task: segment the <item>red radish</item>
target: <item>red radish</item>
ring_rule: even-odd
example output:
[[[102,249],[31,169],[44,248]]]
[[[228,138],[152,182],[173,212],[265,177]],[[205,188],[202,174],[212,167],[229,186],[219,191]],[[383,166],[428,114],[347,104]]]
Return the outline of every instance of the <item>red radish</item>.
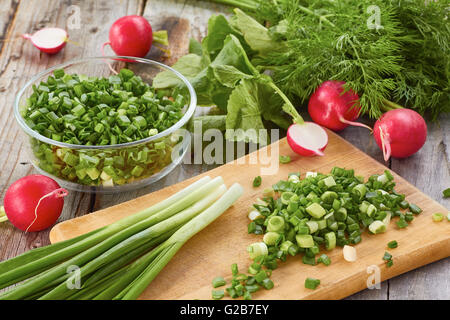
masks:
[[[7,218],[14,226],[24,231],[38,231],[46,229],[55,223],[62,211],[64,203],[64,197],[68,194],[67,190],[60,188],[57,182],[47,176],[34,174],[24,177],[18,180],[11,185],[6,192],[4,200],[4,207]]]
[[[43,28],[32,35],[28,34],[23,34],[22,37],[31,41],[33,45],[41,51],[50,54],[55,54],[64,48],[67,42],[68,38],[68,33],[64,29],[58,28]]]
[[[338,81],[330,80],[322,83],[311,96],[308,105],[308,111],[313,121],[325,127],[335,131],[341,131],[349,125],[359,126],[367,128],[371,131],[371,128],[361,123],[352,122],[358,118],[360,110],[359,97],[353,90],[344,91],[344,81]]]
[[[410,109],[402,109],[404,108],[391,110],[383,114],[375,124],[374,129],[374,137],[377,144],[383,152],[384,160],[387,161],[391,156],[397,158],[404,158],[410,156],[418,151],[425,143],[427,135],[427,127],[425,121],[421,115]]]
[[[312,122],[305,122],[301,124],[294,123],[288,128],[287,135],[287,140],[292,150],[298,154],[305,156],[312,156],[316,155],[323,156],[324,154],[323,152],[327,145],[328,141],[328,136],[325,130],[320,126]]]
[[[102,47],[102,53],[105,45],[110,45],[115,53],[122,56],[144,57],[149,51],[152,45],[153,39],[153,35],[151,26],[147,20],[141,16],[135,15],[131,15],[122,17],[115,21],[111,27],[109,33],[109,42],[104,43]]]

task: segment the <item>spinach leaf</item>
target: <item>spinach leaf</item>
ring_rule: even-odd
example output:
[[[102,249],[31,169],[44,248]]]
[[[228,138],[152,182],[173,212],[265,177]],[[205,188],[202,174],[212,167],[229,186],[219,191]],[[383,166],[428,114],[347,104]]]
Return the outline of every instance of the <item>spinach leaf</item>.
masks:
[[[264,130],[265,128],[262,121],[261,112],[258,99],[258,84],[255,80],[245,79],[240,82],[240,83],[233,91],[230,96],[227,107],[226,130],[226,139],[233,141],[241,141],[267,144],[267,135],[263,135],[259,138],[259,130]]]
[[[179,59],[173,66],[174,69],[178,71],[189,80],[192,80],[196,76],[205,68],[205,62],[203,58],[195,54],[187,54]],[[183,83],[173,72],[167,71],[158,73],[153,80],[153,86],[158,89],[161,88],[170,88],[184,85]]]
[[[276,50],[280,50],[281,43],[272,39],[269,30],[254,19],[239,9],[234,10],[235,15],[230,19],[231,26],[237,29],[242,33],[246,43],[250,46],[250,48],[262,55],[270,52]]]

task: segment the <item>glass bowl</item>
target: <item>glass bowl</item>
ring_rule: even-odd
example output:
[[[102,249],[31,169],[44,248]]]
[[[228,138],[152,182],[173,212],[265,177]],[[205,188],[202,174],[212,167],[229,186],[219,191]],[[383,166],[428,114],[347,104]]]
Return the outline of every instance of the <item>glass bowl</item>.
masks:
[[[17,121],[25,134],[26,148],[34,166],[39,173],[47,175],[57,181],[61,186],[71,190],[92,193],[112,193],[133,190],[150,184],[162,178],[175,168],[181,161],[189,147],[190,141],[190,134],[184,128],[193,115],[196,107],[197,99],[194,89],[185,77],[175,70],[161,63],[143,58],[116,56],[108,57],[93,57],[70,61],[50,68],[36,75],[19,91],[14,104],[14,113]],[[146,83],[151,86],[154,78],[159,72],[170,71],[182,84],[182,93],[185,102],[181,119],[169,128],[152,136],[136,141],[111,145],[84,145],[70,144],[54,140],[38,133],[30,128],[22,116],[27,104],[27,99],[33,92],[33,85],[39,86],[41,81],[45,81],[57,69],[63,69],[66,74],[83,74],[87,76],[108,77],[125,67],[130,69]]]

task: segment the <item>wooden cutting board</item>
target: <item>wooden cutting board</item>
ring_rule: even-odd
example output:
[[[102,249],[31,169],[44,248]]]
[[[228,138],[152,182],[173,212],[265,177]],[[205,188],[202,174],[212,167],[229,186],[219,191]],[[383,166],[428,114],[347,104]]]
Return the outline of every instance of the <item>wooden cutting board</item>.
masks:
[[[359,150],[329,130],[329,143],[324,157],[301,157],[293,153],[284,139],[256,152],[270,152],[278,146],[280,155],[289,155],[293,160],[288,164],[280,164],[277,174],[262,176],[262,185],[258,188],[252,188],[253,177],[261,175],[261,165],[249,163],[253,153],[236,161],[224,165],[198,176],[130,201],[58,224],[50,231],[50,239],[52,243],[74,237],[111,223],[141,210],[165,198],[203,176],[208,175],[212,177],[222,176],[228,186],[237,181],[244,187],[245,192],[235,205],[209,226],[194,237],[180,250],[141,296],[141,299],[211,299],[211,280],[217,276],[223,276],[227,279],[231,278],[230,264],[237,263],[241,271],[247,270],[250,260],[245,247],[254,242],[261,241],[261,236],[247,234],[248,209],[261,194],[263,189],[287,177],[290,172],[302,172],[302,179],[306,171],[315,171],[327,173],[335,166],[354,168],[357,174],[367,177],[376,173],[381,173],[387,168]],[[420,206],[424,211],[405,229],[399,230],[392,221],[386,233],[377,235],[363,234],[363,241],[356,246],[358,258],[356,262],[351,263],[344,260],[341,247],[327,253],[333,262],[327,267],[321,264],[317,266],[303,265],[300,256],[290,257],[275,270],[272,276],[275,286],[272,290],[262,290],[252,295],[256,299],[340,299],[366,288],[369,276],[375,277],[373,271],[369,274],[368,267],[375,265],[379,267],[381,281],[446,257],[450,256],[450,224],[447,220],[437,223],[432,221],[431,214],[438,212],[446,214],[448,210],[421,192],[402,178],[394,173],[397,191],[407,195],[407,200]],[[321,280],[320,286],[315,290],[304,289],[304,282],[307,277],[313,277]],[[386,249],[393,255],[394,265],[388,269],[382,259]],[[395,249],[387,249],[387,243],[392,240],[397,240],[399,246]]]

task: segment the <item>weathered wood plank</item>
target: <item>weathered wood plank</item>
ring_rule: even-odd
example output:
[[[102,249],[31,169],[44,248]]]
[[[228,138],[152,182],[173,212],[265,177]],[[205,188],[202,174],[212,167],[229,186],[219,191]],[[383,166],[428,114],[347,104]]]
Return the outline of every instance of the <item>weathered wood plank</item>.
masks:
[[[124,15],[141,13],[142,2],[137,0],[91,1],[60,1],[56,0],[48,1],[22,1],[18,6],[12,23],[8,28],[8,39],[20,39],[16,41],[4,41],[0,61],[0,161],[2,165],[0,169],[0,201],[2,201],[7,187],[16,180],[24,176],[35,172],[31,165],[26,150],[26,146],[22,140],[21,132],[13,116],[13,103],[16,93],[32,75],[53,65],[82,56],[100,56],[100,45],[108,39],[108,28],[118,18]],[[2,223],[0,227],[0,261],[9,258],[35,247],[49,244],[48,234],[49,230],[37,233],[25,234],[8,223]],[[69,43],[61,53],[53,56],[42,54],[28,42],[19,37],[24,33],[31,33],[45,26],[56,26],[68,29],[70,39],[79,44]],[[64,210],[59,220],[65,220],[91,211],[95,196],[73,192],[66,199]],[[69,18],[74,14],[75,10],[79,10],[80,24],[79,29]],[[16,1],[9,1],[10,8],[6,16],[15,10]],[[2,8],[5,12],[9,8]],[[2,17],[6,15],[2,10]],[[71,21],[70,26],[66,25]]]
[[[450,208],[450,199],[444,199],[442,195],[442,191],[450,186],[450,115],[443,115],[437,123],[427,123],[428,129],[428,135],[427,140],[424,146],[418,153],[407,159],[392,159],[391,169],[396,172],[447,208]],[[446,259],[389,280],[389,299],[450,299],[450,258]]]
[[[0,54],[4,45],[8,32],[9,31],[16,14],[18,5],[18,1],[16,0],[4,0],[1,6],[0,7]]]
[[[143,15],[149,20],[154,30],[169,30],[169,48],[172,54],[167,58],[165,54],[155,48],[150,53],[150,58],[161,60],[167,64],[172,65],[181,56],[187,53],[189,44],[189,39],[194,38],[200,41],[207,34],[207,24],[209,17],[213,14],[225,14],[230,11],[229,7],[224,6],[204,1],[186,0],[171,0],[167,1],[161,0],[148,0]]]

